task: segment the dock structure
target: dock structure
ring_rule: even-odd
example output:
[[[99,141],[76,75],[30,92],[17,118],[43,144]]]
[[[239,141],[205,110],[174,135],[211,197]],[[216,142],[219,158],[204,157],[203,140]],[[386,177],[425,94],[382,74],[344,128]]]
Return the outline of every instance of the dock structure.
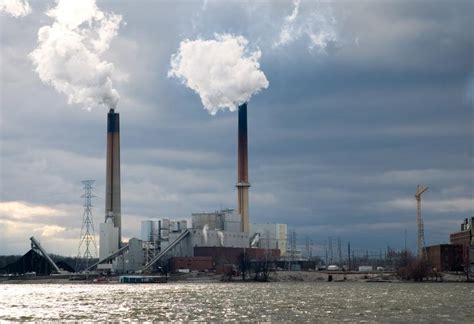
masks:
[[[122,283],[163,283],[167,282],[167,277],[165,276],[150,276],[130,275],[119,276],[119,282]]]

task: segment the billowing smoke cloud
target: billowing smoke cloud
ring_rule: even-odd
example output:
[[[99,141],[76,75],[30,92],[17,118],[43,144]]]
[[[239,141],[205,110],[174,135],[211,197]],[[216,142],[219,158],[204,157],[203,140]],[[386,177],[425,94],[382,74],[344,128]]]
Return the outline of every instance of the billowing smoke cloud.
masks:
[[[22,17],[27,15],[31,12],[31,8],[29,4],[26,0],[0,0],[0,12],[4,12],[14,17]]]
[[[327,46],[338,41],[338,35],[336,31],[336,20],[328,3],[321,4],[318,0],[316,3],[306,3],[309,7],[304,10],[300,10],[301,0],[293,0],[293,10],[291,14],[285,18],[284,22],[279,35],[278,39],[274,42],[273,47],[283,46],[303,37],[307,37],[309,41],[309,49],[316,48],[322,52],[325,52]]]
[[[171,67],[168,73],[168,77],[175,77],[181,79],[184,85],[198,93],[205,108],[213,115],[218,111],[227,108],[231,111],[235,111],[239,105],[250,100],[251,96],[268,87],[269,83],[264,74],[260,69],[259,59],[261,55],[261,51],[249,52],[246,48],[248,42],[244,37],[225,34],[221,35],[216,34],[214,40],[185,40],[181,42],[178,52],[171,57]]]
[[[67,95],[69,104],[80,104],[89,109],[98,106],[103,106],[115,108],[119,99],[119,94],[113,87],[113,78],[115,69],[113,64],[101,59],[101,55],[108,49],[112,39],[116,36],[122,17],[112,13],[105,13],[98,9],[94,0],[83,0],[77,1],[59,0],[56,7],[48,11],[47,15],[54,19],[52,26],[44,26],[39,29],[38,36],[38,47],[30,55],[40,79],[44,82],[51,85],[59,92]]]

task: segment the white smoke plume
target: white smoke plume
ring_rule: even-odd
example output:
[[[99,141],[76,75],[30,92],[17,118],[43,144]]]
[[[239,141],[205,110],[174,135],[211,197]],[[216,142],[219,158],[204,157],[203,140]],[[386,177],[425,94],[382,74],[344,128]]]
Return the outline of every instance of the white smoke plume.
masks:
[[[213,115],[227,107],[230,111],[235,111],[239,105],[249,101],[251,96],[268,87],[269,83],[265,75],[260,69],[259,60],[261,56],[260,49],[250,53],[247,49],[248,41],[242,36],[235,36],[227,34],[216,34],[213,40],[192,40],[187,39],[181,42],[178,52],[171,57],[171,67],[168,73],[168,77],[180,78],[185,85],[196,92],[200,96],[203,106]]]
[[[31,8],[29,4],[26,0],[0,0],[0,12],[4,12],[16,18],[25,16],[31,13]]]
[[[44,26],[39,29],[38,36],[38,47],[30,55],[40,79],[44,82],[53,86],[57,91],[66,95],[70,104],[80,104],[89,110],[93,107],[104,106],[115,109],[120,96],[113,86],[113,78],[115,69],[113,64],[102,59],[101,55],[108,49],[112,39],[116,36],[122,17],[118,15],[101,11],[96,5],[95,0],[83,0],[77,1],[57,0],[57,6],[45,13],[54,20],[51,26]]]
[[[208,239],[208,231],[209,227],[208,224],[206,224],[203,226],[202,233],[204,244],[205,245],[207,245]]]
[[[303,4],[309,4],[307,10],[301,10],[301,0],[293,0],[293,9],[291,14],[285,18],[278,39],[273,43],[273,48],[286,45],[303,37],[307,37],[309,41],[308,47],[311,49],[315,48],[324,53],[329,43],[334,43],[338,41],[338,35],[336,29],[336,20],[329,4],[327,3],[322,4],[318,1],[312,3],[306,2]]]
[[[219,242],[220,246],[224,246],[224,235],[222,231],[218,230],[216,231],[217,233],[217,235],[219,239]]]

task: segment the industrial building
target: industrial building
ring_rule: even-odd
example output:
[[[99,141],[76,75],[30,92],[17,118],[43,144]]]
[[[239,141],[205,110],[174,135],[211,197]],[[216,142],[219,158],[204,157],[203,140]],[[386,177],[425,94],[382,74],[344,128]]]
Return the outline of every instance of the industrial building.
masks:
[[[132,238],[128,243],[122,242],[122,229],[120,171],[120,126],[119,115],[113,108],[108,112],[107,119],[106,197],[105,206],[105,220],[100,225],[100,238],[99,261],[91,266],[88,270],[96,268],[100,271],[123,273],[141,271],[156,271],[160,264],[174,260],[173,267],[181,267],[184,261],[197,267],[209,267],[209,258],[212,258],[213,266],[229,262],[236,263],[241,255],[257,258],[270,256],[275,258],[286,254],[286,224],[264,224],[260,226],[255,225],[251,233],[249,222],[249,192],[247,118],[247,104],[243,103],[238,110],[238,134],[237,193],[237,211],[226,209],[213,212],[195,213],[191,215],[192,223],[189,227],[187,220],[173,220],[166,219],[146,220],[141,223],[140,239]],[[203,258],[207,258],[205,263]]]
[[[474,245],[473,232],[474,220],[474,216],[469,219],[466,218],[462,224],[461,225],[460,230],[459,232],[451,233],[450,236],[450,243],[453,244],[458,244],[467,246]]]
[[[450,233],[450,243],[460,245],[462,246],[462,251],[463,263],[466,268],[469,267],[469,272],[474,273],[474,221],[474,217],[469,218],[471,219],[466,218],[460,227],[460,232]]]
[[[439,271],[469,271],[474,274],[474,247],[473,234],[474,216],[469,219],[466,218],[460,227],[460,231],[450,234],[450,244],[445,244],[430,246],[425,248],[426,252],[425,251],[426,258],[432,265],[435,268]]]
[[[425,248],[426,258],[436,270],[441,272],[452,271],[461,271],[464,269],[463,264],[462,251],[463,253],[463,245],[443,244],[439,245],[429,246]]]
[[[287,252],[287,224],[278,224],[270,223],[260,224],[252,223],[250,226],[250,233],[251,237],[257,234],[259,235],[259,239],[256,246],[262,248],[269,248],[276,249],[280,250],[280,256],[286,256]]]
[[[173,272],[177,272],[181,270],[196,271],[206,271],[214,269],[215,266],[212,257],[208,256],[200,257],[196,256],[194,257],[175,257],[171,258],[170,263],[170,270]]]

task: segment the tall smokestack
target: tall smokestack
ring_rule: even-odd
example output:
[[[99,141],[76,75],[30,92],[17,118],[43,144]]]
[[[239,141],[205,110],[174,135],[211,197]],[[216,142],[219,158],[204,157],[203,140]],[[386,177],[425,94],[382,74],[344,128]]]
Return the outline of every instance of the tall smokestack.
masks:
[[[237,185],[238,193],[238,211],[241,216],[241,231],[248,233],[249,231],[249,194],[248,194],[250,185],[248,181],[248,149],[247,126],[247,103],[241,104],[238,109],[238,181]]]
[[[119,114],[115,113],[114,109],[110,109],[108,114],[107,133],[107,150],[106,173],[106,192],[105,211],[106,215],[105,222],[111,219],[113,226],[118,229],[118,247],[121,247],[121,193],[120,170],[120,127]]]

